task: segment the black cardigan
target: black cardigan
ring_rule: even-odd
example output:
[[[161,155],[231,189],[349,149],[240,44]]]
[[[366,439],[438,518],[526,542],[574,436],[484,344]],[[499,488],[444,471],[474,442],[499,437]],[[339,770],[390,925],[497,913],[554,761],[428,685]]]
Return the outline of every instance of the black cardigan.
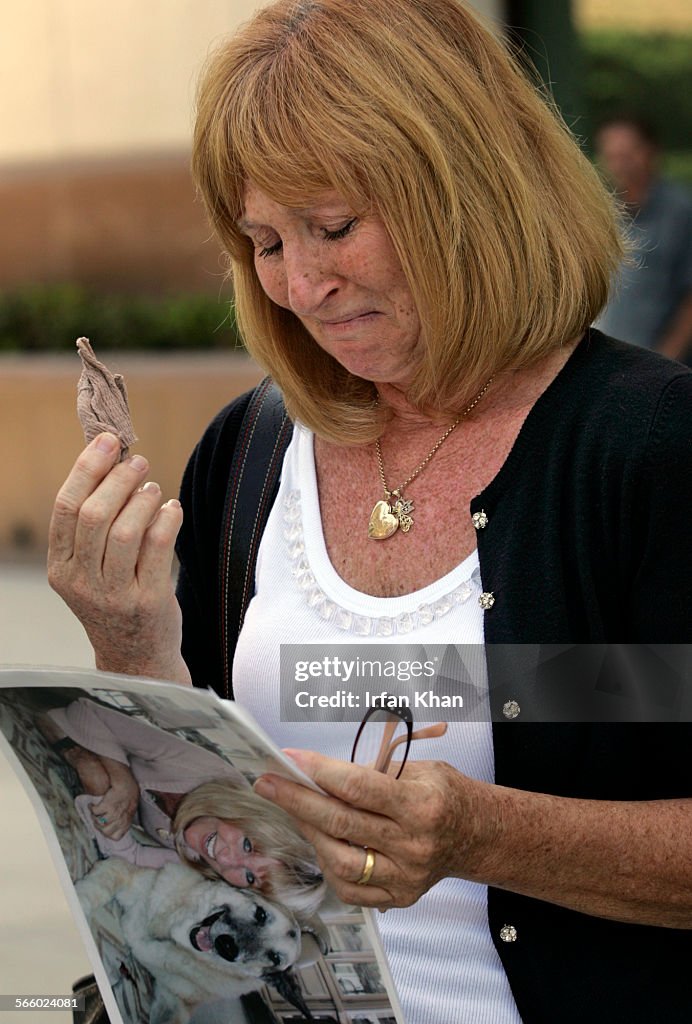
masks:
[[[692,373],[681,365],[612,340],[591,329],[529,414],[503,467],[488,487],[471,502],[471,513],[485,510],[489,524],[477,533],[483,590],[492,592],[496,601],[484,617],[487,644],[621,642],[688,643],[692,602],[692,540],[689,523],[692,500]],[[490,929],[525,1024],[583,1024],[584,1020],[683,1023],[692,1020],[692,997],[686,977],[692,958],[692,932],[612,922],[490,887],[488,903]],[[570,797],[635,800],[692,795],[692,728],[687,725],[548,725],[524,721],[531,697],[519,684],[509,693],[496,683],[491,659],[489,669],[494,715],[493,735],[497,784]],[[211,424],[188,463],[181,494],[186,520],[177,546],[181,567],[178,591],[184,622],[183,652],[196,684],[221,687],[222,659],[219,643],[219,544],[228,470],[237,432],[248,400],[247,394],[226,407]],[[497,712],[506,699],[515,699],[523,712],[508,722]]]

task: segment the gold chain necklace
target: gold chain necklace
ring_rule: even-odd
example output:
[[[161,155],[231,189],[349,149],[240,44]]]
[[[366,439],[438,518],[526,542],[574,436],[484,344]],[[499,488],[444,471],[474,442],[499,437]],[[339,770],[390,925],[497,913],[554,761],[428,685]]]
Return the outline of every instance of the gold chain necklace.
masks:
[[[412,473],[396,489],[390,490],[387,486],[379,437],[375,442],[379,473],[384,493],[384,499],[377,501],[371,513],[368,528],[368,538],[375,540],[389,539],[398,529],[407,534],[413,525],[412,514],[415,510],[412,502],[404,498],[403,491],[425,468],[444,442],[459,424],[473,409],[484,396],[493,380],[492,376],[471,403],[441,436],[428,454]]]

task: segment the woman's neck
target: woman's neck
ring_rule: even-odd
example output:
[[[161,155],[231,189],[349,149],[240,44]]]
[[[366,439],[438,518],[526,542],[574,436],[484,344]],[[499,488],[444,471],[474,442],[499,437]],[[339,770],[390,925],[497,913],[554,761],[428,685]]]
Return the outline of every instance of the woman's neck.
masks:
[[[510,412],[532,404],[560,371],[578,343],[579,338],[574,338],[549,354],[539,363],[526,369],[504,371],[494,378],[490,387],[473,411],[473,420]],[[391,418],[386,429],[387,434],[394,429],[399,437],[429,429],[444,430],[454,419],[454,415],[423,412],[410,403],[406,395],[406,389],[400,385],[376,383],[380,403],[391,411]]]
[[[416,431],[435,424],[439,425],[444,424],[446,418],[425,413],[410,403],[406,394],[406,390],[403,386],[377,382],[376,386],[380,405],[387,407],[391,414],[391,421],[395,421],[398,429]]]

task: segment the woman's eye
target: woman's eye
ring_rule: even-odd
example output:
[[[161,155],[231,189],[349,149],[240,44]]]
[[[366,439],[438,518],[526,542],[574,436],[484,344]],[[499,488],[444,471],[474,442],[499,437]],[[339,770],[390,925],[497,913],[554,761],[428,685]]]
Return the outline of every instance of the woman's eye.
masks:
[[[258,251],[257,255],[261,258],[266,258],[272,256],[276,254],[281,250],[282,246],[282,242],[280,240],[271,246],[267,246]]]
[[[330,241],[335,241],[343,238],[350,233],[358,219],[354,217],[342,227],[334,231],[325,230],[325,238]]]
[[[248,870],[246,873],[246,880],[248,886],[253,886],[256,880],[255,876],[253,872]]]
[[[243,844],[243,849],[245,853],[252,853],[253,848],[251,840],[247,837],[244,837]]]
[[[341,227],[335,230],[322,229],[325,240],[330,241],[337,241],[344,238],[350,233],[357,222],[357,218],[354,217]],[[264,246],[256,251],[257,258],[265,259],[271,257],[280,253],[283,247],[283,241],[279,240],[271,246]]]

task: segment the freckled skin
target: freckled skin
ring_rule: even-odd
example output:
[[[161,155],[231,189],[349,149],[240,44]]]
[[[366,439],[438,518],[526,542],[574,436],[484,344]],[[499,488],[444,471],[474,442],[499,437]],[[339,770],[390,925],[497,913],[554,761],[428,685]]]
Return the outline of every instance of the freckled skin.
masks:
[[[411,377],[420,344],[420,322],[408,284],[382,220],[374,216],[358,219],[343,238],[330,240],[325,233],[339,231],[355,217],[353,211],[336,193],[330,193],[308,211],[281,206],[250,184],[245,193],[244,219],[253,226],[247,231],[255,245],[255,268],[263,289],[276,304],[293,312],[319,344],[355,375],[377,382],[403,385]],[[282,248],[269,256],[262,253],[279,242]],[[348,323],[333,322],[364,313]]]

